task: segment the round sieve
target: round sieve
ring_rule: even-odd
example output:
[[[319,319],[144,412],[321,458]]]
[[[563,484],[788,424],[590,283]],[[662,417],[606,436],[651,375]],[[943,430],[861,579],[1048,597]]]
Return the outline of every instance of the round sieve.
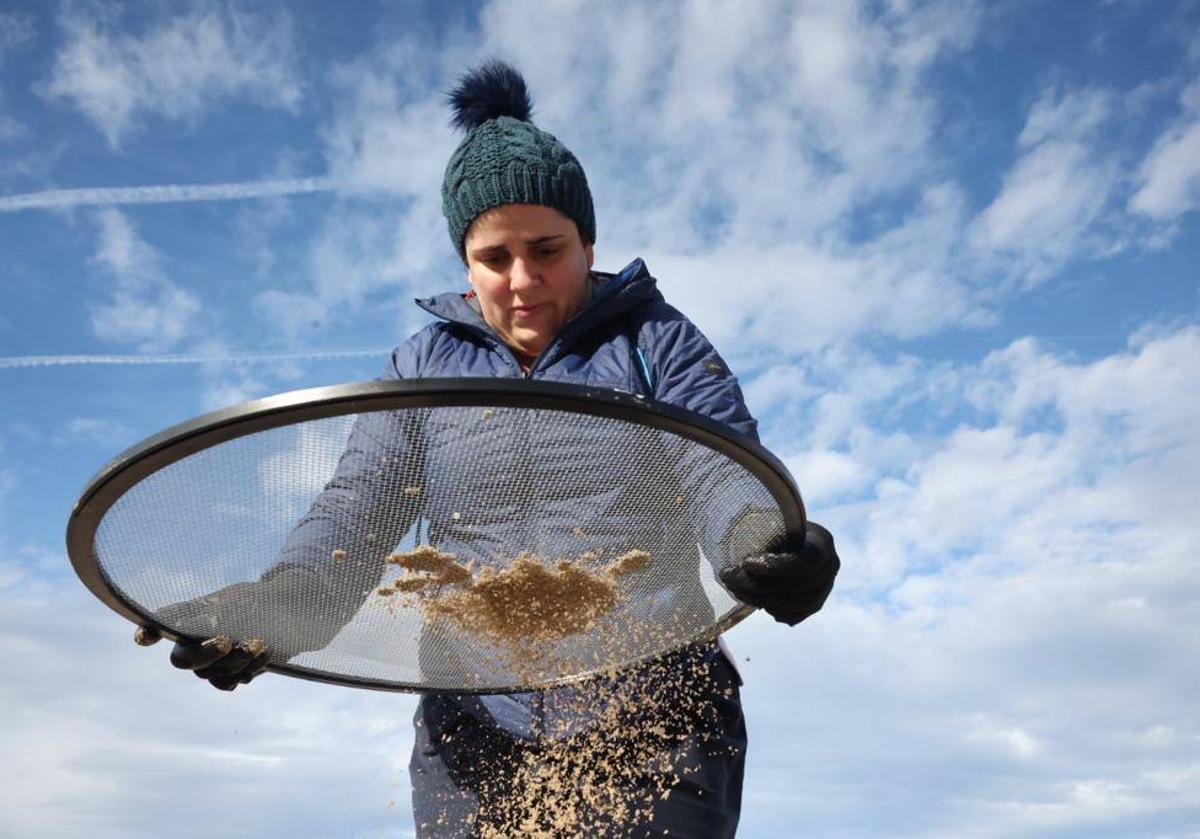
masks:
[[[718,635],[751,612],[720,585],[719,571],[748,550],[803,536],[803,502],[787,469],[762,446],[700,415],[625,393],[566,384],[478,378],[367,382],[309,389],[243,403],[175,426],[129,449],[104,467],[80,495],[67,527],[68,556],[81,580],[104,603],[136,624],[156,626],[168,639],[192,641],[226,633],[235,640],[261,639],[273,649],[270,670],[292,676],[375,689],[474,693],[507,692],[567,684]]]

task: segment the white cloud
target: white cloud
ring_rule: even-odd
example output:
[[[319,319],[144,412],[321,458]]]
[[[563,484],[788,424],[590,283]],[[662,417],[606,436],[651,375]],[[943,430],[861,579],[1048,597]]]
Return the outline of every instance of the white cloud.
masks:
[[[1089,447],[1118,428],[1117,447],[1106,449],[1108,457],[1137,457],[1175,445],[1197,442],[1200,431],[1188,425],[1198,407],[1189,400],[1171,398],[1176,394],[1190,393],[1200,386],[1200,371],[1190,360],[1200,349],[1200,330],[1187,326],[1136,337],[1129,352],[1107,357],[1088,365],[1063,364],[1039,348],[1035,340],[1021,340],[989,356],[984,365],[998,387],[984,398],[1000,409],[1007,420],[1015,423],[1046,406],[1054,407],[1080,438],[1082,446]]]
[[[1037,554],[1057,535],[1074,532],[1057,547],[1079,561],[1086,557],[1083,536],[1096,541],[1094,559],[1104,559],[1125,542],[1130,521],[1147,525],[1145,551],[1156,543],[1170,549],[1197,539],[1186,518],[1186,500],[1196,487],[1190,471],[1200,464],[1200,406],[1174,395],[1200,391],[1200,330],[1190,326],[1131,347],[1131,351],[1081,366],[1055,358],[1026,339],[988,357],[977,370],[958,371],[959,393],[937,392],[939,401],[950,397],[993,421],[962,424],[931,451],[924,444],[907,447],[912,463],[898,472],[896,460],[882,460],[871,450],[874,440],[861,434],[848,436],[845,454],[860,463],[874,464],[878,481],[870,507],[864,570],[870,586],[886,588],[899,582],[910,568],[965,552],[995,557]],[[873,419],[861,402],[853,402],[844,425]],[[886,403],[890,391],[884,388],[876,404]],[[1015,523],[1025,521],[1030,526],[1024,531]]]
[[[423,320],[409,300],[445,289],[457,269],[437,200],[428,197],[407,202],[372,201],[339,203],[327,213],[313,237],[304,260],[311,285],[291,290],[272,288],[255,295],[254,306],[264,322],[294,344],[315,323],[341,331],[353,328],[355,316],[362,313],[363,306],[383,292],[390,292],[404,310],[398,315],[409,333]]]
[[[74,417],[66,421],[64,430],[56,440],[61,443],[91,443],[105,446],[110,449],[123,448],[134,441],[135,435],[132,429],[117,421],[95,417]]]
[[[1200,79],[1187,87],[1180,96],[1184,112],[1158,138],[1142,163],[1139,172],[1139,188],[1130,201],[1130,207],[1133,211],[1158,219],[1171,219],[1200,207]]]
[[[831,502],[844,495],[857,495],[869,487],[876,477],[873,470],[857,459],[843,452],[829,449],[816,449],[807,451],[786,461],[789,471],[802,483],[804,500],[809,507]]]
[[[201,401],[202,407],[206,410],[215,410],[227,407],[249,400],[269,395],[270,390],[262,380],[243,372],[242,375],[236,375],[209,373]]]
[[[1072,258],[1092,252],[1088,238],[1105,211],[1120,176],[1119,163],[1097,147],[1103,128],[1115,112],[1111,93],[1099,90],[1060,91],[1052,88],[1045,91],[1031,108],[1025,126],[1017,141],[1022,153],[1006,175],[1000,192],[972,223],[968,239],[994,271],[1007,273],[1018,281],[1037,282],[1046,279]]]
[[[1019,341],[973,366],[876,368],[878,398],[867,385],[836,412],[843,428],[841,453],[875,477],[840,506],[811,511],[834,531],[844,563],[839,585],[826,611],[792,631],[758,617],[735,629],[730,644],[743,655],[752,752],[743,827],[750,836],[837,823],[854,835],[999,836],[1076,832],[1115,836],[1147,833],[1154,824],[1183,827],[1195,808],[1186,791],[1196,776],[1196,725],[1190,662],[1200,655],[1200,589],[1191,570],[1200,542],[1193,511],[1200,465],[1200,402],[1179,395],[1200,392],[1200,327],[1192,324],[1133,342],[1127,351],[1086,363],[1054,355],[1031,341]],[[939,381],[918,398],[958,403],[958,431],[911,444],[906,462],[877,454],[877,440],[888,435],[887,403],[931,375]],[[803,379],[810,385],[836,372],[847,383],[857,378],[852,359],[829,371],[816,364]],[[820,433],[811,423],[793,429],[802,446]]]
[[[95,260],[119,276],[153,274],[159,270],[160,255],[147,243],[138,236],[125,215],[115,210],[100,211],[96,216],[100,230],[100,237]]]
[[[5,589],[6,607],[0,622],[0,661],[23,678],[0,687],[0,707],[8,722],[0,733],[0,743],[12,773],[0,793],[0,834],[75,837],[265,835],[316,837],[341,834],[350,824],[356,834],[411,836],[406,768],[411,742],[412,697],[336,688],[268,675],[232,694],[221,693],[187,673],[174,670],[167,662],[167,642],[147,651],[132,644],[132,626],[100,606],[82,587],[66,580],[49,586],[34,579]],[[68,611],[71,625],[44,621],[47,611]],[[332,773],[329,755],[339,755]]]
[[[790,405],[800,404],[815,396],[819,391],[818,387],[809,380],[805,370],[792,366],[775,364],[770,366],[755,377],[743,379],[741,384],[747,405],[755,416],[762,417],[770,411],[785,409]]]
[[[645,254],[669,300],[683,301],[687,312],[718,346],[735,360],[750,350],[741,339],[747,334],[772,335],[771,351],[784,358],[819,350],[855,337],[874,334],[909,337],[936,332],[949,325],[981,324],[986,316],[965,285],[952,256],[954,232],[961,228],[961,204],[955,189],[945,186],[930,187],[907,219],[870,242],[853,244],[835,239],[831,242],[818,239],[811,244],[789,240],[758,246],[729,243],[694,254],[681,254],[664,242]]]
[[[1087,138],[1103,127],[1110,117],[1113,106],[1110,94],[1100,90],[1061,91],[1051,88],[1044,91],[1030,109],[1024,128],[1018,138],[1018,146],[1025,148],[1032,148],[1049,141]]]
[[[1021,758],[1036,756],[1045,747],[1036,738],[1020,727],[1007,727],[990,720],[984,715],[977,715],[972,721],[972,730],[967,733],[966,740],[979,742],[992,746]]]
[[[68,102],[93,122],[115,149],[145,114],[176,121],[196,121],[214,101],[226,98],[243,99],[265,107],[295,109],[301,100],[301,87],[295,73],[290,20],[285,13],[268,16],[245,12],[232,5],[197,4],[190,12],[156,21],[140,36],[116,32],[104,15],[69,6],[59,19],[65,42],[56,55],[53,72],[41,87],[43,95]]]
[[[337,104],[333,120],[322,131],[330,173],[349,188],[370,192],[382,190],[407,197],[440,196],[441,179],[447,160],[457,140],[448,125],[448,114],[440,88],[451,71],[447,64],[411,38],[397,43],[380,44],[374,51],[336,68],[329,79]]]
[[[96,213],[99,239],[94,261],[115,279],[109,301],[89,306],[93,330],[99,338],[115,342],[135,345],[143,352],[158,352],[176,345],[194,333],[202,306],[195,294],[172,283],[163,273],[160,254],[139,236],[125,216],[119,210],[107,209]]]
[[[245,260],[253,264],[255,277],[261,281],[272,281],[279,257],[271,246],[285,224],[296,219],[295,209],[285,196],[274,196],[267,199],[239,207],[232,219],[233,236]]]

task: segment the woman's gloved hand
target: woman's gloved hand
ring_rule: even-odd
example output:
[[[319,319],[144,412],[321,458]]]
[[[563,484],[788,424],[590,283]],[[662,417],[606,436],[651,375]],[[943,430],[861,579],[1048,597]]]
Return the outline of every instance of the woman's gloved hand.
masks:
[[[825,527],[812,522],[808,523],[803,545],[775,544],[762,549],[754,546],[754,534],[761,531],[761,523],[754,520],[755,514],[751,513],[734,523],[725,541],[730,562],[719,572],[721,581],[732,595],[741,602],[764,609],[779,622],[794,625],[820,610],[831,591],[840,566],[832,535]]]
[[[271,650],[260,638],[236,643],[225,634],[208,639],[200,644],[175,643],[169,658],[174,667],[193,671],[198,677],[208,680],[215,688],[231,692],[240,684],[247,684],[264,670],[271,656]],[[160,633],[152,627],[139,627],[134,636],[135,642],[142,646],[150,646],[162,639]]]
[[[344,622],[324,621],[315,626],[308,620],[299,631],[285,632],[283,637],[306,638],[310,643],[296,644],[286,642],[271,648],[257,636],[264,626],[270,626],[278,633],[281,626],[287,628],[288,618],[301,612],[312,613],[314,605],[321,603],[324,589],[318,577],[306,569],[290,567],[259,581],[238,583],[195,599],[169,605],[155,612],[158,623],[186,633],[203,636],[206,629],[220,628],[223,633],[198,643],[176,642],[169,659],[175,667],[191,671],[220,690],[231,691],[241,684],[247,684],[267,668],[269,661],[283,662],[306,649],[318,649],[329,641]],[[151,646],[163,637],[154,626],[142,626],[135,632],[134,641],[142,646]],[[236,642],[229,635],[245,639]]]

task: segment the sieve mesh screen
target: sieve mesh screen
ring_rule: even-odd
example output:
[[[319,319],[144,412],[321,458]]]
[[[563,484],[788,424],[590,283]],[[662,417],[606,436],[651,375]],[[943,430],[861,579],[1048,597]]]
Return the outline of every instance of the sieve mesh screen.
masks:
[[[312,419],[244,434],[201,449],[142,476],[108,506],[95,529],[91,559],[106,582],[129,606],[176,634],[196,638],[226,633],[236,640],[260,638],[273,648],[273,668],[323,680],[396,689],[494,691],[558,684],[637,661],[710,635],[742,607],[716,581],[729,557],[724,537],[736,521],[754,521],[755,541],[764,546],[785,535],[785,517],[768,487],[740,461],[686,436],[633,420],[553,408],[498,404],[405,407]],[[269,598],[257,594],[262,579],[277,581]]]

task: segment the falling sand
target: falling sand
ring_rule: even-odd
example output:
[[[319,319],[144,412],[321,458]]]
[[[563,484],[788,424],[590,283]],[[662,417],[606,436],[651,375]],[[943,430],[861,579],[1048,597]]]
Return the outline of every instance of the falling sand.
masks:
[[[494,754],[496,743],[471,759],[481,770],[472,786],[476,804],[468,818],[474,835],[491,839],[504,837],[637,836],[653,822],[656,808],[674,794],[691,773],[700,772],[705,756],[736,749],[726,739],[714,703],[737,689],[713,672],[710,657],[695,645],[622,671],[609,667],[590,680],[542,694],[553,707],[533,741],[516,741]],[[379,595],[413,597],[433,621],[447,621],[459,630],[501,649],[515,672],[534,675],[527,683],[544,678],[546,650],[562,640],[595,630],[605,617],[613,615],[621,601],[620,578],[649,568],[653,559],[644,551],[630,551],[602,566],[595,552],[549,563],[530,553],[520,553],[507,567],[479,569],[426,545],[387,558],[405,570],[395,581],[378,589]],[[634,646],[675,645],[670,626],[641,626],[623,616],[617,629]],[[480,746],[454,732],[432,732],[443,750],[471,752]],[[434,821],[446,826],[462,817],[461,800],[455,795]]]
[[[545,838],[586,836],[627,837],[665,834],[663,825],[652,829],[658,811],[673,795],[700,796],[690,807],[721,806],[721,801],[706,802],[703,797],[707,781],[701,774],[714,759],[736,758],[740,745],[729,725],[730,713],[736,685],[715,666],[703,647],[691,647],[623,673],[610,673],[576,686],[547,691],[540,702],[555,709],[544,717],[545,730],[532,740],[492,738],[481,741],[458,731],[431,731],[448,760],[477,762],[481,770],[463,784],[475,801],[465,809],[461,797],[451,794],[442,801],[442,811],[432,821],[446,825],[465,820],[472,826],[471,835],[491,839],[520,836]]]

